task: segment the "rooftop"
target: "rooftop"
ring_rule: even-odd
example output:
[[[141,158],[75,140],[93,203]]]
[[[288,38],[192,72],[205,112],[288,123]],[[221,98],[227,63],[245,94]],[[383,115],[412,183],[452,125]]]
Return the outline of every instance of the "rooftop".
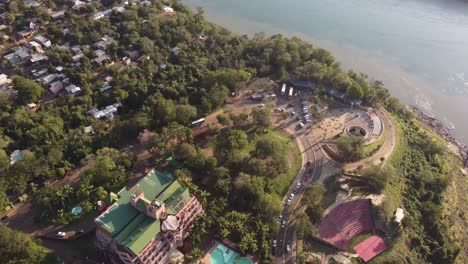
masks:
[[[140,180],[136,185],[129,189],[125,187],[118,192],[119,199],[113,204],[101,215],[96,220],[96,224],[102,229],[109,233],[113,238],[130,249],[136,254],[139,254],[144,248],[161,230],[161,220],[151,218],[132,206],[131,201],[133,194],[143,192],[144,194],[144,199],[150,201],[156,198],[166,204],[166,209],[168,214],[175,214],[185,204],[189,201],[190,195],[187,188],[181,186],[169,172],[161,172],[153,170]]]

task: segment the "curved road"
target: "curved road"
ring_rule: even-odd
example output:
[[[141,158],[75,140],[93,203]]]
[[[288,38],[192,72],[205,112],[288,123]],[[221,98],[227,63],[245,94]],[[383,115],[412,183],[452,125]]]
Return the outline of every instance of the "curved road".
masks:
[[[385,128],[387,132],[385,141],[381,148],[373,155],[365,159],[353,163],[349,163],[345,165],[345,170],[354,170],[361,166],[365,167],[373,165],[377,165],[381,163],[381,158],[384,158],[383,167],[387,162],[389,157],[394,150],[397,144],[397,130],[391,119],[389,115],[383,108],[377,110],[377,115],[381,118],[384,130]]]
[[[283,199],[284,210],[283,210],[281,222],[286,220],[286,224],[285,228],[281,228],[279,233],[276,238],[277,245],[274,251],[275,261],[277,263],[296,263],[297,254],[296,220],[294,216],[295,211],[300,207],[300,201],[303,195],[304,187],[312,182],[317,181],[320,175],[322,167],[322,162],[324,158],[320,149],[320,145],[318,144],[310,131],[313,128],[310,125],[300,129],[296,129],[300,121],[293,120],[289,120],[282,124],[285,131],[294,136],[300,150],[302,158],[302,166],[297,175]],[[295,194],[290,204],[286,204],[287,199],[291,193]],[[295,189],[296,185],[299,181],[301,185],[300,189]],[[286,250],[288,243],[290,246],[290,252]],[[307,164],[309,160],[311,164]]]

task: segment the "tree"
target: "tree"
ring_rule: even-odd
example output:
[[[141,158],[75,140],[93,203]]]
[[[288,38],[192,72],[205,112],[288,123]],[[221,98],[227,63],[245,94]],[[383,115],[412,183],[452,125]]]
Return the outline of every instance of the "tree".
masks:
[[[180,124],[184,124],[186,125],[190,123],[197,115],[197,111],[196,108],[190,105],[176,105],[175,109],[176,117],[176,121],[180,123]]]
[[[391,168],[387,167],[381,168],[381,166],[376,165],[365,169],[361,172],[364,181],[368,183],[365,184],[370,188],[370,190],[374,192],[381,193],[384,189],[389,178],[392,176],[393,172]],[[351,186],[356,186],[352,182]]]
[[[2,211],[10,204],[8,196],[6,192],[6,185],[3,179],[0,179],[0,211]]]
[[[0,148],[0,168],[7,166],[10,162],[10,158],[9,157],[4,150]]]
[[[0,225],[0,254],[3,263],[11,264],[16,263],[29,263],[33,264],[52,263],[57,263],[57,261],[53,259],[53,256],[48,254],[45,250],[36,243],[30,236],[20,232],[15,231],[11,229],[5,225]]]
[[[173,149],[174,158],[182,162],[186,161],[192,158],[196,155],[196,151],[193,145],[184,142],[179,144]]]
[[[239,150],[245,147],[248,143],[247,136],[245,132],[241,130],[235,130],[225,128],[221,129],[220,134],[217,136],[216,147],[217,150]]]
[[[336,142],[338,148],[341,153],[342,158],[346,161],[356,161],[362,159],[364,156],[364,140],[360,137],[353,137],[341,136]]]
[[[24,104],[36,102],[40,99],[44,92],[44,88],[40,85],[34,81],[21,76],[16,76],[14,77],[13,78],[13,88],[18,91],[18,93],[16,99],[19,104]]]
[[[259,126],[263,128],[267,128],[272,125],[271,114],[271,110],[267,108],[257,108],[252,111],[253,121]]]
[[[310,185],[309,185],[305,188],[304,193],[302,200],[308,207],[314,207],[320,204],[322,200],[325,193],[325,189],[323,185],[319,183],[314,183]]]
[[[99,186],[103,186],[106,190],[113,191],[118,190],[126,184],[126,179],[125,168],[121,166],[117,166],[115,162],[111,158],[107,156],[99,156],[99,154],[96,158],[96,163],[94,167],[84,172],[83,171],[84,177],[90,177],[94,185]]]
[[[229,117],[225,114],[220,114],[216,116],[217,120],[221,125],[230,126],[231,122],[232,123]]]
[[[238,126],[244,123],[248,118],[248,114],[246,113],[240,113],[237,115],[230,114],[230,118],[233,122],[235,126]]]
[[[364,96],[364,92],[361,86],[355,81],[353,81],[352,84],[346,91],[347,96],[348,96],[353,99],[360,99]]]

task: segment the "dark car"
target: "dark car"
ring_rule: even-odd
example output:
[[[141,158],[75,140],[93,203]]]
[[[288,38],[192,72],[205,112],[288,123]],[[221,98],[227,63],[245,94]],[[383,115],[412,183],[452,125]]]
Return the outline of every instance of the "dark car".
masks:
[[[3,218],[2,216],[0,220],[4,222],[8,219],[8,215],[4,215]]]

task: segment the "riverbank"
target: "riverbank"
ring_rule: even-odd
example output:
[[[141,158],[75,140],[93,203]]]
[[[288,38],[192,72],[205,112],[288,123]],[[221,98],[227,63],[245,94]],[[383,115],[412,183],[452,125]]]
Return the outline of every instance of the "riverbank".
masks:
[[[453,130],[448,128],[439,120],[433,117],[426,114],[416,106],[408,106],[418,121],[424,124],[430,129],[455,147],[456,147],[461,157],[465,167],[468,167],[468,146],[465,144],[460,142],[453,136],[452,132]]]

